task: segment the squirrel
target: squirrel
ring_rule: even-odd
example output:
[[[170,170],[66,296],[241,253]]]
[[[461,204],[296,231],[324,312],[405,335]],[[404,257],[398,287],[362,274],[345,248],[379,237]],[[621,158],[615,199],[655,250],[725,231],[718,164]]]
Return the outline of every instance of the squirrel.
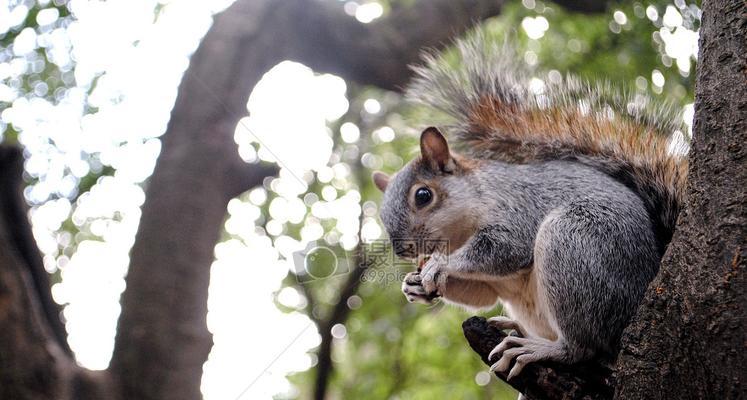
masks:
[[[426,260],[420,270],[407,274],[401,287],[409,302],[431,303],[435,298],[470,309],[490,309],[500,302],[508,316],[491,317],[488,322],[502,330],[515,330],[490,352],[491,371],[508,372],[509,381],[528,364],[544,360],[570,364],[589,359],[613,360],[619,349],[621,336],[654,276],[674,229],[686,186],[687,158],[686,125],[674,108],[643,97],[620,94],[607,84],[592,84],[572,76],[548,75],[541,86],[531,77],[533,72],[521,67],[506,46],[490,45],[479,35],[456,42],[461,68],[438,54],[426,54],[424,66],[414,68],[415,76],[407,97],[444,113],[454,121],[448,127],[456,151],[452,151],[444,135],[435,127],[425,128],[420,137],[420,155],[391,177],[381,172],[373,173],[373,182],[384,193],[380,215],[398,257]],[[429,253],[428,242],[448,241],[448,250]]]

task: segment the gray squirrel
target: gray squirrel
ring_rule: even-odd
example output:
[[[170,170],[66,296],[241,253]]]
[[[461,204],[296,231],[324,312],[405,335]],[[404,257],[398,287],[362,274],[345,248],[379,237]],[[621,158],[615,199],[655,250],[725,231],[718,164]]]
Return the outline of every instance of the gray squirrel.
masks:
[[[427,54],[408,92],[408,97],[445,113],[454,121],[447,130],[459,152],[452,152],[444,136],[434,126],[424,130],[420,138],[421,154],[391,177],[375,171],[373,181],[384,194],[380,215],[398,257],[425,260],[421,270],[407,274],[401,289],[410,302],[430,303],[436,298],[471,309],[490,309],[500,302],[508,316],[488,319],[496,327],[518,332],[504,339],[490,354],[491,370],[508,371],[511,380],[526,364],[545,360],[572,363],[593,358],[614,359],[622,333],[632,317],[648,285],[658,271],[660,260],[673,232],[685,188],[687,165],[684,141],[675,139],[686,131],[681,117],[671,108],[644,97],[621,95],[608,85],[593,85],[571,76],[550,75],[539,84],[505,47],[487,44],[479,35],[456,43],[462,67],[455,68],[442,56]],[[449,249],[435,254],[428,250],[427,242],[447,241]],[[408,247],[410,240],[421,244]]]

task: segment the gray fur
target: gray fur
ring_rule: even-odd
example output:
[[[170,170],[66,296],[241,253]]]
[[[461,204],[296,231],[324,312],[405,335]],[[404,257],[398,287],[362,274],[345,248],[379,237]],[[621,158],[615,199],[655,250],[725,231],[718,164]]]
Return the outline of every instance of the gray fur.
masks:
[[[460,64],[457,68],[449,59],[438,54],[425,54],[423,66],[413,67],[416,76],[406,93],[410,100],[431,107],[448,115],[452,122],[447,128],[454,137],[453,143],[464,153],[476,158],[526,161],[569,160],[589,165],[613,177],[633,189],[642,199],[657,232],[658,248],[662,254],[673,233],[684,192],[686,168],[672,168],[665,160],[676,160],[675,164],[686,165],[687,131],[680,110],[672,104],[660,101],[616,87],[608,82],[590,83],[570,74],[556,81],[520,62],[521,58],[510,46],[493,43],[478,29],[474,34],[455,43]],[[487,108],[480,102],[486,98],[498,100],[501,104],[495,109],[512,110],[518,121],[531,111],[563,110],[571,114],[560,118],[572,118],[572,113],[583,109],[584,114],[596,116],[599,120],[612,119],[631,122],[636,129],[634,140],[643,144],[636,149],[615,144],[631,141],[628,137],[601,138],[594,136],[599,133],[581,126],[570,140],[566,132],[557,132],[557,140],[540,141],[529,132],[488,132],[475,128],[475,110]],[[541,78],[545,88],[539,93],[532,91],[530,83],[533,76]],[[648,140],[649,134],[664,138],[657,141]]]
[[[626,186],[596,169],[579,163],[560,161],[523,165],[510,164],[498,161],[485,161],[479,167],[464,175],[442,175],[441,185],[450,188],[449,198],[456,202],[441,207],[473,207],[480,210],[476,232],[465,245],[453,251],[444,270],[451,278],[491,283],[532,270],[537,278],[537,290],[531,306],[525,306],[497,291],[481,293],[496,297],[491,300],[478,300],[477,305],[492,304],[500,298],[518,321],[527,324],[530,338],[507,355],[527,355],[525,362],[546,359],[572,363],[597,355],[611,356],[615,354],[621,333],[634,313],[648,283],[657,272],[659,258],[654,231],[646,209],[640,197]],[[427,239],[431,233],[415,232],[410,225],[411,214],[406,205],[407,190],[416,180],[418,160],[414,160],[390,180],[380,214],[391,238]],[[411,301],[425,301],[435,295],[411,277],[403,288]],[[540,318],[554,332],[555,340],[543,338],[532,319]],[[445,298],[458,302],[459,296],[446,293]]]
[[[380,214],[390,238],[435,239],[471,232],[468,238],[450,251],[449,257],[430,257],[419,272],[410,274],[402,289],[411,301],[430,302],[435,295],[465,307],[486,308],[500,301],[514,321],[494,320],[498,324],[518,330],[522,337],[509,337],[490,354],[498,358],[492,369],[506,370],[515,359],[516,363],[508,377],[516,376],[527,363],[544,360],[571,363],[597,356],[615,356],[623,329],[633,316],[648,284],[657,273],[659,261],[672,235],[683,196],[687,167],[683,149],[672,148],[674,133],[686,131],[679,114],[669,105],[617,91],[608,84],[594,85],[568,75],[559,81],[544,78],[545,88],[540,94],[531,90],[529,83],[534,73],[518,63],[513,50],[488,43],[480,32],[469,39],[457,42],[461,65],[457,69],[443,57],[427,54],[424,67],[415,68],[416,78],[407,96],[451,116],[454,142],[469,158],[456,157],[456,171],[431,171],[421,159],[413,160],[388,182]],[[412,187],[429,181],[441,191],[439,200],[427,209],[414,209],[408,200]],[[409,257],[419,255],[394,246],[398,254]]]

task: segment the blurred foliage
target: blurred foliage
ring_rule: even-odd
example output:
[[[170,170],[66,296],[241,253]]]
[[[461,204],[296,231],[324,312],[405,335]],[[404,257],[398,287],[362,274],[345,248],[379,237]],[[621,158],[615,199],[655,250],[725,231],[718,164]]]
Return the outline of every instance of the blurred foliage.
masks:
[[[65,95],[67,88],[75,86],[72,62],[55,62],[48,40],[44,40],[59,30],[64,30],[73,19],[66,0],[7,0],[7,13],[0,15],[7,20],[0,24],[0,143],[19,143],[19,131],[9,122],[9,118],[2,113],[18,98],[41,99],[54,104]],[[69,220],[61,228],[60,237],[65,244],[70,244],[72,235],[79,233],[77,227]],[[14,45],[22,35],[34,36],[32,47],[21,52]],[[75,248],[60,244],[57,255],[68,258]],[[38,182],[39,177],[25,175],[27,184],[32,185]],[[59,270],[50,276],[52,283],[61,281]],[[78,190],[89,188],[94,184],[80,185]]]
[[[66,88],[74,86],[73,63],[67,62],[58,64],[54,62],[49,43],[48,37],[55,34],[55,30],[63,30],[74,20],[67,6],[67,0],[8,0],[8,8],[9,12],[6,18],[21,17],[21,23],[10,27],[4,32],[0,31],[0,64],[4,64],[7,69],[20,69],[16,73],[5,72],[0,77],[3,91],[12,90],[19,92],[15,97],[44,98],[53,103],[64,95]],[[36,43],[30,51],[21,53],[13,47],[20,36],[29,34],[33,32]],[[16,141],[18,133],[11,127],[0,121],[0,141]],[[11,104],[3,95],[0,99],[0,114]]]
[[[472,313],[440,304],[432,307],[407,303],[400,292],[400,279],[412,266],[384,265],[367,272],[358,293],[349,299],[339,299],[339,288],[344,284],[347,274],[301,284],[291,272],[282,284],[308,294],[314,301],[294,308],[275,302],[285,312],[312,313],[316,319],[325,319],[339,302],[353,309],[349,318],[337,332],[332,352],[335,369],[330,386],[330,399],[428,399],[432,398],[515,399],[516,393],[491,375],[462,338],[461,322]],[[571,72],[592,80],[608,80],[630,90],[666,99],[683,106],[693,101],[694,57],[683,55],[671,43],[672,34],[688,35],[699,28],[699,4],[683,0],[626,1],[614,5],[608,12],[595,15],[567,12],[554,3],[534,0],[514,0],[507,3],[501,15],[484,23],[485,30],[499,40],[512,41],[526,63],[547,71]],[[262,202],[257,231],[276,239],[282,234],[300,240],[303,227],[312,221],[323,226],[325,243],[342,255],[335,221],[316,218],[311,212],[312,204],[332,188],[337,196],[353,191],[359,192],[363,225],[374,220],[381,195],[368,178],[374,169],[394,173],[416,154],[418,129],[434,123],[426,111],[406,104],[398,94],[348,83],[349,108],[346,114],[329,125],[335,148],[328,167],[348,169],[349,175],[321,180],[319,170],[304,195],[308,215],[299,223],[285,223],[278,234],[267,233],[269,205],[276,196],[269,181],[263,186],[268,199]],[[9,0],[9,10],[22,8],[22,18],[0,35],[0,94],[14,93],[5,100],[0,95],[0,116],[17,99],[43,99],[53,104],[75,85],[74,60],[56,64],[41,39],[29,53],[17,54],[14,46],[25,30],[34,30],[38,39],[68,25],[74,17],[63,0]],[[57,235],[59,251],[46,254],[45,264],[62,268],[82,240],[97,238],[90,226],[98,221],[73,221],[72,211]],[[75,188],[68,193],[55,195],[75,203],[80,195],[96,187],[99,182],[117,173],[115,169],[93,155],[86,155],[90,170],[76,179]],[[290,397],[308,398],[313,390],[314,368],[288,377],[299,392]],[[18,142],[19,131],[0,117],[0,142]],[[346,142],[340,132],[345,123],[356,126],[361,138]],[[413,0],[381,1],[383,12],[410,5]],[[154,19],[161,13],[162,5],[154,7]],[[372,99],[380,110],[365,106]],[[240,196],[242,201],[251,202],[249,193]],[[27,176],[30,187],[39,177]],[[97,112],[86,102],[86,113]],[[85,91],[90,92],[96,84],[95,79]],[[38,19],[42,9],[48,18]]]

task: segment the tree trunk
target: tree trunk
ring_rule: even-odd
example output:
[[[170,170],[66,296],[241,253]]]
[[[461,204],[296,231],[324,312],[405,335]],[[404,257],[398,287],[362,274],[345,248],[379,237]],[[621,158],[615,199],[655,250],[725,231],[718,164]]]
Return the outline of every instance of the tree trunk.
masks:
[[[677,229],[662,263],[659,274],[650,286],[636,318],[626,331],[618,364],[617,399],[674,399],[683,398],[718,399],[747,399],[745,367],[747,363],[746,286],[745,231],[747,223],[747,169],[745,154],[747,139],[747,4],[742,0],[704,0],[697,69],[694,136],[690,157],[687,200],[679,219]]]

